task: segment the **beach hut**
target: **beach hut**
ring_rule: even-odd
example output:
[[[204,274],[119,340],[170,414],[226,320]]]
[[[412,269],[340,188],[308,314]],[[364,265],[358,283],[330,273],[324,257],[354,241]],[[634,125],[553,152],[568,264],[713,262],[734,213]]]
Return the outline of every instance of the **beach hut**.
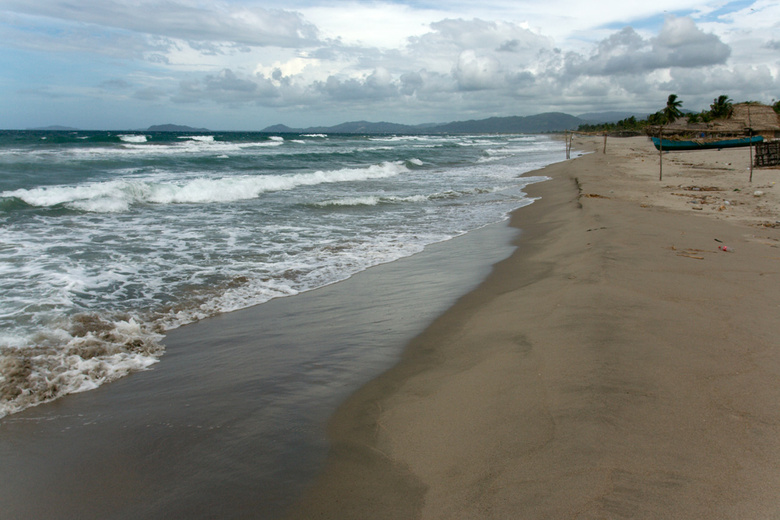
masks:
[[[766,140],[772,140],[780,137],[780,118],[771,106],[754,103],[740,103],[734,105],[731,116],[726,119],[715,120],[710,123],[712,127],[709,132],[728,133],[735,135],[744,135],[748,133],[762,136]]]
[[[662,127],[648,127],[647,132],[649,136],[658,136],[662,130],[665,138],[677,140],[697,138],[719,140],[730,137],[757,136],[762,136],[764,140],[780,139],[780,118],[771,106],[755,103],[740,103],[733,105],[731,115],[727,118],[714,120],[707,122],[689,123],[684,117]]]

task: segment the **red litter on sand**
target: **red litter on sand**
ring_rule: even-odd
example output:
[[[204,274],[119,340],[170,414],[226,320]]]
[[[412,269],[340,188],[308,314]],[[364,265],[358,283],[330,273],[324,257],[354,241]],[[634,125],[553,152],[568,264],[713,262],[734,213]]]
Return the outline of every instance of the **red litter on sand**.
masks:
[[[733,248],[731,248],[725,245],[722,245],[718,247],[721,251],[728,252],[733,252]]]

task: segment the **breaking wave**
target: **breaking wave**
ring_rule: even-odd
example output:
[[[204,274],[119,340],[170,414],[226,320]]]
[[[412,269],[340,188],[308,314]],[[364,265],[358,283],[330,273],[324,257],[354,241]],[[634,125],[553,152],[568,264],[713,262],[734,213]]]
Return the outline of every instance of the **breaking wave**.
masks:
[[[345,169],[286,175],[247,175],[217,178],[196,178],[182,183],[135,180],[118,180],[74,186],[51,186],[2,192],[0,198],[16,198],[33,207],[52,207],[61,205],[71,209],[88,212],[105,213],[125,212],[134,204],[193,204],[237,201],[256,198],[265,192],[292,190],[298,187],[329,183],[354,182],[395,176],[409,170],[403,161],[384,163],[363,168]]]
[[[64,320],[60,328],[52,330],[33,339],[35,346],[22,348],[7,346],[0,349],[0,417],[65,395],[94,389],[104,383],[116,380],[132,372],[142,370],[157,362],[163,348],[160,343],[162,335],[146,328],[132,318],[110,321],[93,314],[80,314]]]

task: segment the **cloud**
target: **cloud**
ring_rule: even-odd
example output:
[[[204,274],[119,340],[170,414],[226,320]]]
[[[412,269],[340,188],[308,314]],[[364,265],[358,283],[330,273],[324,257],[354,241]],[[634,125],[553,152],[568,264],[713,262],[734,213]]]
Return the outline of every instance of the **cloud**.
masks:
[[[317,28],[304,20],[299,13],[277,9],[267,9],[239,4],[216,3],[203,0],[141,0],[137,2],[118,0],[82,0],[78,3],[62,0],[4,0],[3,10],[41,17],[122,30],[189,41],[231,42],[253,46],[294,46],[318,41]]]
[[[721,64],[725,63],[732,50],[715,35],[705,33],[696,26],[692,19],[687,17],[679,18],[670,16],[666,18],[662,28],[657,37],[644,40],[632,27],[627,27],[603,40],[598,44],[595,54],[587,58],[580,53],[568,53],[566,66],[568,73],[574,76],[585,75],[607,75],[640,74],[673,67],[692,68]]]
[[[707,100],[712,96],[699,96],[703,92],[709,93],[714,92],[722,93],[745,92],[770,92],[780,90],[780,83],[767,66],[743,65],[739,64],[732,67],[718,67],[698,69],[676,69],[671,71],[669,80],[662,83],[662,87],[670,91],[678,92],[682,95]]]
[[[148,87],[137,90],[133,95],[134,98],[141,101],[147,101],[156,102],[164,99],[167,97],[166,92],[161,89],[153,87]]]
[[[668,16],[657,38],[653,39],[653,51],[658,54],[658,64],[655,68],[666,67],[698,67],[725,63],[731,52],[730,47],[724,43],[714,34],[706,34],[697,27],[692,19],[688,17],[678,18]]]
[[[344,80],[331,76],[324,82],[319,82],[313,87],[327,98],[337,101],[350,102],[372,100],[377,101],[397,97],[399,93],[399,84],[386,69],[378,68],[366,77],[358,79],[352,78]]]
[[[503,84],[504,80],[503,75],[499,61],[495,58],[491,56],[478,56],[475,51],[468,50],[462,52],[458,58],[458,61],[453,73],[461,90],[476,90],[493,89]]]
[[[243,104],[277,98],[279,94],[276,88],[269,80],[262,76],[257,76],[252,79],[239,77],[235,72],[229,69],[225,69],[216,74],[209,74],[200,80],[186,80],[181,82],[177,94],[172,97],[172,101],[179,103],[192,103],[210,101],[231,106],[239,106]]]
[[[123,79],[119,78],[112,79],[101,82],[100,87],[106,90],[124,90],[129,89],[132,85],[127,81]]]
[[[609,35],[589,49],[562,52],[547,38],[517,24],[479,20],[447,19],[431,24],[427,33],[409,38],[407,45],[398,49],[384,50],[344,44],[336,41],[321,43],[315,50],[294,52],[287,58],[253,66],[250,73],[227,67],[218,73],[206,73],[199,80],[182,81],[175,99],[179,102],[209,101],[234,106],[249,104],[279,107],[332,107],[374,109],[382,102],[385,108],[398,107],[408,110],[450,106],[482,106],[500,113],[520,101],[534,100],[552,109],[570,104],[610,98],[629,101],[632,96],[652,95],[663,85],[671,87],[669,70],[696,70],[726,63],[731,49],[715,35],[703,31],[689,18],[668,17],[656,36],[645,37],[629,26]],[[680,87],[684,82],[684,75],[676,74]]]
[[[585,4],[567,1],[546,5],[525,1],[488,0],[480,3],[452,2],[434,9],[407,2],[350,0],[346,3],[326,3],[322,0],[291,0],[298,11],[260,7],[256,0],[39,0],[1,0],[0,7],[0,42],[11,74],[4,77],[7,92],[25,92],[28,99],[66,91],[70,99],[91,103],[89,96],[100,96],[117,107],[126,102],[135,119],[144,105],[153,115],[163,105],[198,118],[207,113],[221,121],[250,121],[255,113],[296,114],[299,120],[319,114],[312,124],[320,123],[324,114],[370,119],[381,114],[398,122],[448,120],[465,116],[524,114],[550,110],[593,111],[601,108],[643,110],[663,101],[671,91],[684,96],[687,108],[725,92],[735,99],[769,99],[780,91],[775,20],[778,8],[766,0],[757,0],[748,8],[717,12],[699,0],[665,0],[640,7],[612,0],[602,14]],[[46,77],[47,91],[30,79]],[[691,13],[687,16],[662,15],[662,11]],[[204,120],[202,126],[217,126]]]

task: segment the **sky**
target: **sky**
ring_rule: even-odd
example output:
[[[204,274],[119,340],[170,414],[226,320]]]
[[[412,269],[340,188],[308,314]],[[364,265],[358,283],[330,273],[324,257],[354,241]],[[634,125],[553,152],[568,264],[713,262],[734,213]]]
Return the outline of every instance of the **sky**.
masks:
[[[703,110],[722,93],[737,101],[773,102],[780,97],[780,3],[775,0],[602,0],[451,0],[288,0],[284,3],[255,0],[0,0],[0,128],[19,129],[56,125],[98,130],[146,128],[151,125],[170,123],[221,130],[259,130],[278,123],[297,128],[361,120],[416,124],[555,112],[574,114],[608,111],[651,113],[663,107],[669,94],[678,94],[684,109]]]

